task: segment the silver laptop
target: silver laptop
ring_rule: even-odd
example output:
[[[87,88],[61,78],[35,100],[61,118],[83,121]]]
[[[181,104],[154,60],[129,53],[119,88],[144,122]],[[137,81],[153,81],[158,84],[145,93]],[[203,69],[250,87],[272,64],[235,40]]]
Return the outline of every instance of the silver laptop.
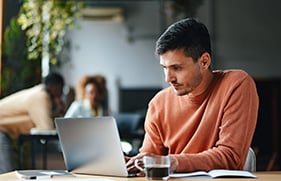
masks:
[[[62,150],[65,163],[67,170],[73,173],[114,176],[128,177],[126,176],[132,176],[128,174],[121,145],[120,139],[115,119],[112,117],[96,117],[92,118],[55,118],[55,123],[59,138]]]

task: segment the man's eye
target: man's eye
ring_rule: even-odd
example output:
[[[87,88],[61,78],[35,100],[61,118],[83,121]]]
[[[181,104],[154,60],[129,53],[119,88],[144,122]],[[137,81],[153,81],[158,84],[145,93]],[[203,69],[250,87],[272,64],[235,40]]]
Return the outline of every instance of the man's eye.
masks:
[[[181,67],[177,66],[173,66],[173,70],[176,71],[182,70],[181,69]]]

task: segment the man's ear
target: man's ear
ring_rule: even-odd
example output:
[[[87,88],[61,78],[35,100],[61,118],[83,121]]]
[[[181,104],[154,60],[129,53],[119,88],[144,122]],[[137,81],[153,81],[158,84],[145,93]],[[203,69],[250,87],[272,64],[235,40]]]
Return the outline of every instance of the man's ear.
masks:
[[[199,63],[203,70],[204,69],[205,71],[205,69],[209,69],[209,67],[211,63],[211,58],[209,53],[205,52],[206,53],[203,53],[199,59]]]

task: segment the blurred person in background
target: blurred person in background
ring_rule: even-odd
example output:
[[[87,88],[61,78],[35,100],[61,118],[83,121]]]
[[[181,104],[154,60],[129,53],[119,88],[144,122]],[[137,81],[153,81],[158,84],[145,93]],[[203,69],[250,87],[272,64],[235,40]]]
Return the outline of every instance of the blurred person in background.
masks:
[[[66,112],[65,116],[63,117],[85,117],[104,116],[109,115],[107,105],[107,96],[106,79],[101,75],[95,75],[91,76],[85,76],[80,79],[76,87],[76,99],[70,106]]]
[[[0,169],[0,173],[3,173],[11,171],[15,169],[13,157],[12,139],[16,139],[20,134],[29,134],[31,129],[35,128],[39,130],[54,130],[54,117],[61,116],[65,113],[64,104],[62,100],[62,96],[64,84],[64,79],[60,74],[56,73],[51,73],[43,79],[43,83],[30,88],[19,91],[4,98],[0,100]]]

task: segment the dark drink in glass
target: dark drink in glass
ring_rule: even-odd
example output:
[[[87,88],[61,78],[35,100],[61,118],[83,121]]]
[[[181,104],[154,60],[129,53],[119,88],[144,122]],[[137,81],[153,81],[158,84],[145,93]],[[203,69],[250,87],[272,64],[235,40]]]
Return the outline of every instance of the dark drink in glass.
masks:
[[[145,169],[146,177],[150,180],[167,180],[169,177],[170,169],[169,165],[152,165],[150,166],[146,166]]]

